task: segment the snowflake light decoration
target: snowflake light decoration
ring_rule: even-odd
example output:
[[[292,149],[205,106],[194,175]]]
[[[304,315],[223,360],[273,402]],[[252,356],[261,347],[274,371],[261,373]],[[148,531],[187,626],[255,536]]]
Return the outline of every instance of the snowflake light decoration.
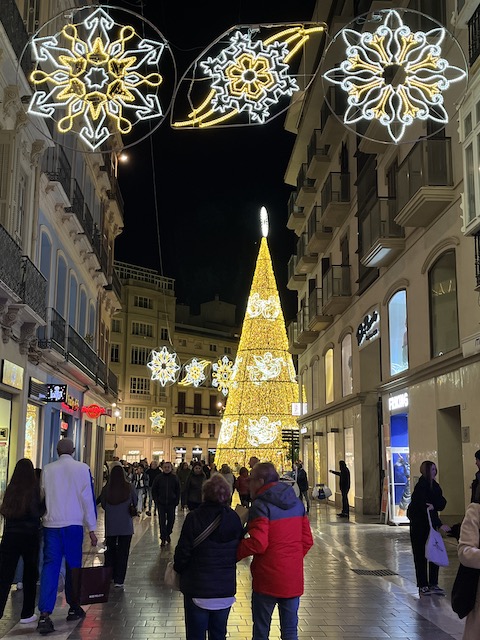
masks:
[[[279,315],[281,311],[280,303],[274,296],[270,296],[266,299],[262,299],[259,293],[256,292],[251,295],[248,301],[246,313],[248,317],[253,318],[262,317],[268,320],[275,320]]]
[[[225,397],[228,395],[229,385],[232,375],[234,363],[229,359],[227,355],[225,355],[215,363],[212,364],[212,386],[218,389]]]
[[[286,365],[285,359],[281,357],[275,358],[270,352],[266,352],[263,356],[253,355],[255,365],[248,365],[247,369],[249,373],[250,379],[255,385],[259,385],[266,381],[278,378],[282,370],[282,367]]]
[[[158,118],[164,115],[155,88],[161,84],[163,79],[159,72],[159,63],[166,43],[140,37],[132,26],[119,26],[103,8],[98,8],[81,22],[67,24],[57,33],[44,37],[33,37],[32,42],[32,54],[37,66],[29,78],[36,89],[29,104],[28,113],[45,118],[53,118],[55,114],[62,115],[57,122],[58,131],[64,134],[74,130],[90,150],[97,150],[113,133],[128,134],[139,121]]]
[[[257,447],[268,445],[274,442],[278,436],[278,430],[281,424],[280,420],[271,422],[267,416],[261,416],[258,420],[254,419],[249,419],[249,423],[247,427],[247,440],[252,446]]]
[[[205,360],[198,360],[197,358],[193,358],[191,361],[184,366],[185,374],[183,378],[179,384],[186,386],[192,385],[195,387],[199,387],[206,379],[205,369],[209,366],[210,362]]]
[[[461,68],[451,65],[442,55],[442,45],[447,33],[446,29],[440,27],[429,30],[412,32],[395,9],[377,12],[385,15],[384,21],[372,32],[359,32],[345,27],[341,32],[346,48],[346,58],[340,65],[326,72],[323,77],[334,84],[338,85],[348,94],[347,101],[348,106],[343,118],[345,124],[376,120],[387,129],[390,140],[396,143],[402,140],[407,128],[416,121],[430,120],[443,124],[448,123],[448,115],[444,105],[443,92],[449,89],[450,85],[465,78],[467,73]]]
[[[221,426],[217,442],[219,444],[224,444],[222,445],[228,444],[232,438],[235,429],[238,425],[238,420],[233,420],[229,418],[221,419]]]
[[[158,433],[161,432],[166,422],[166,419],[164,415],[164,411],[162,410],[157,411],[153,410],[150,417],[151,425],[152,432]]]
[[[147,363],[147,367],[151,370],[151,379],[160,383],[164,387],[177,381],[180,369],[179,359],[176,352],[170,352],[166,346],[163,346],[159,351],[152,350],[151,355],[151,360]]]

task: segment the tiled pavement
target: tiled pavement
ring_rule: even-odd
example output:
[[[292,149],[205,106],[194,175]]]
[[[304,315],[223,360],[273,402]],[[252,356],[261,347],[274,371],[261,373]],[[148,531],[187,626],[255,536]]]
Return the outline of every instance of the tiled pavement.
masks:
[[[439,640],[461,639],[464,625],[451,610],[448,598],[433,596],[419,600],[417,593],[407,527],[392,527],[376,524],[375,519],[353,516],[350,522],[338,521],[334,509],[316,503],[310,515],[315,544],[306,559],[306,585],[300,608],[299,636],[300,640],[319,639],[348,639]],[[50,637],[54,640],[137,639],[142,640],[170,638],[176,640],[185,638],[182,595],[164,588],[162,578],[166,564],[171,558],[183,519],[182,514],[177,518],[171,547],[159,548],[157,519],[144,516],[137,523],[124,592],[112,590],[109,603],[89,606],[85,621],[65,623],[66,610],[63,597],[59,596],[53,618],[56,630]],[[233,640],[247,640],[251,639],[250,582],[247,560],[239,563],[237,600],[229,616],[229,637]],[[34,625],[19,625],[21,594],[13,590],[0,626],[0,638],[39,638]],[[457,568],[455,545],[448,544],[451,566],[440,571],[441,584],[449,591]],[[367,576],[354,573],[358,569],[374,570],[387,569],[396,574],[392,576]],[[278,617],[275,613],[270,638],[279,639]],[[98,553],[96,562],[100,564],[102,556]]]

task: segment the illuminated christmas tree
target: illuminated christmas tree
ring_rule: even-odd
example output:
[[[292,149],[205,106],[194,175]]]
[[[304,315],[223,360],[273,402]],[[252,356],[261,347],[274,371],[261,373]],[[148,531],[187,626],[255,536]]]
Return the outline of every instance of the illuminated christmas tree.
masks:
[[[232,467],[237,463],[245,467],[250,457],[255,456],[261,461],[271,461],[279,468],[285,467],[288,445],[282,441],[282,429],[298,429],[296,421],[292,416],[292,403],[298,402],[298,390],[292,358],[288,350],[288,339],[267,241],[268,225],[266,209],[262,208],[262,238],[235,363],[229,385],[229,393],[218,439],[215,460],[217,467],[225,462]]]

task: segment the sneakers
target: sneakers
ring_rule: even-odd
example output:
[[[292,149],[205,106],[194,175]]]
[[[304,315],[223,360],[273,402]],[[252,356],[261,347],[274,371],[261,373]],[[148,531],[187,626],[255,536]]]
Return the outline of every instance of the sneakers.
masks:
[[[432,591],[431,590],[428,586],[423,586],[425,587],[420,587],[418,591],[419,591],[419,596],[428,596],[432,595]]]
[[[118,589],[122,589],[123,591],[124,587],[124,584],[122,583],[114,583],[114,588]]]
[[[32,616],[25,618],[21,618],[20,621],[21,624],[28,624],[37,621],[38,618],[36,614],[33,614]]]
[[[23,582],[18,582],[16,586],[16,590],[18,591],[23,590]]]
[[[438,595],[443,596],[445,595],[445,591],[437,585],[433,585],[428,587],[432,595]]]
[[[73,606],[75,607],[70,607],[66,620],[69,621],[73,621],[85,618],[86,614],[86,612],[79,606]]]
[[[37,630],[40,634],[44,635],[55,631],[54,626],[52,621],[48,615],[41,615],[37,625]]]
[[[348,518],[350,517],[346,514],[342,512],[342,513],[337,514],[337,517],[344,518]]]

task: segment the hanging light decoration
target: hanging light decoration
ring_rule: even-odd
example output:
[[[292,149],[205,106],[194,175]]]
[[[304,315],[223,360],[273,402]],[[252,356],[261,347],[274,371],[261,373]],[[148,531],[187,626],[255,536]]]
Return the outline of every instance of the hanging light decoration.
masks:
[[[206,371],[211,362],[204,360],[200,360],[196,358],[193,358],[183,366],[184,373],[183,377],[178,384],[185,386],[192,386],[197,388],[205,382],[207,376]]]
[[[162,387],[169,386],[177,382],[181,368],[179,357],[175,351],[170,351],[166,345],[156,350],[151,350],[150,359],[146,366],[151,370],[151,379],[154,381],[158,381]]]
[[[225,355],[212,365],[212,386],[216,388],[226,397],[229,392],[229,387],[234,368],[234,362],[226,355]]]
[[[161,433],[166,422],[166,418],[163,410],[153,410],[150,416],[151,426],[152,432],[157,433]]]

